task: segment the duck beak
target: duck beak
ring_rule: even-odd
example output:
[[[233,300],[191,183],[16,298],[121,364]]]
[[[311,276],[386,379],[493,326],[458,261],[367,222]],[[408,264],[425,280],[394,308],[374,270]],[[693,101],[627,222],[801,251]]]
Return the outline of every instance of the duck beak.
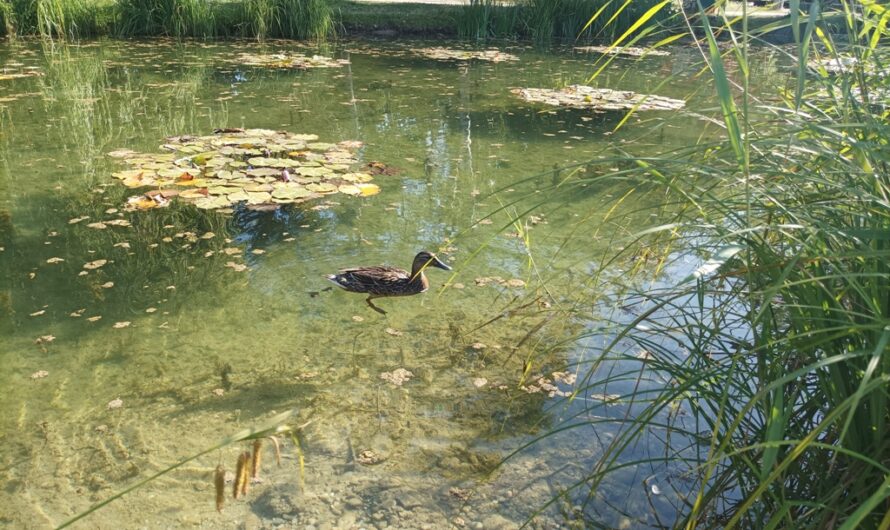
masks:
[[[435,257],[430,261],[429,265],[435,267],[445,270],[449,271],[453,269],[452,268],[441,261],[436,257]]]

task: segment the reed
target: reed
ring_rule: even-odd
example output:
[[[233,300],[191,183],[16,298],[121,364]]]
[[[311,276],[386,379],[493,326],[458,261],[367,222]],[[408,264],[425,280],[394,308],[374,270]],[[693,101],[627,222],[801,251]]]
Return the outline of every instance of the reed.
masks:
[[[659,520],[659,526],[721,528],[886,528],[890,481],[890,413],[887,390],[890,380],[890,213],[886,205],[890,192],[890,93],[880,73],[887,36],[886,9],[870,2],[842,1],[848,25],[845,44],[832,41],[826,32],[815,31],[821,21],[818,2],[804,15],[792,1],[795,71],[783,106],[761,105],[749,97],[751,42],[759,36],[745,25],[719,28],[732,36],[727,54],[706,17],[699,17],[704,61],[719,103],[720,134],[685,149],[644,158],[621,155],[623,169],[576,179],[579,185],[608,181],[623,182],[633,191],[655,189],[667,199],[656,211],[659,224],[641,228],[613,255],[598,261],[607,269],[588,280],[617,299],[612,316],[578,340],[601,339],[604,346],[581,365],[586,371],[573,398],[589,402],[609,388],[625,388],[626,414],[597,415],[596,406],[588,406],[556,429],[612,427],[615,433],[588,475],[565,491],[586,504],[609,477],[631,470],[672,476],[673,520]],[[656,273],[625,283],[634,259],[654,249],[665,249],[651,264],[653,271],[682,268],[681,260],[697,257],[701,266],[686,269],[689,274],[655,281]],[[837,74],[807,64],[820,55],[851,66]],[[558,198],[577,191],[572,180],[553,189]],[[578,307],[602,313],[611,306],[578,300]],[[636,449],[653,442],[664,445],[642,459]],[[590,526],[611,525],[588,511]],[[735,62],[731,78],[727,60]]]
[[[458,37],[467,39],[482,40],[490,38],[505,38],[518,36],[520,29],[520,16],[521,10],[511,5],[505,5],[502,0],[472,0],[469,4],[463,7],[455,19]]]
[[[308,39],[318,41],[323,41],[336,35],[332,9],[326,0],[244,0],[240,9],[241,14],[240,35],[261,40],[268,38]]]
[[[170,36],[178,38],[187,37],[210,37],[216,34],[214,11],[207,0],[118,0],[117,7],[118,33],[123,36]]]
[[[0,5],[0,35],[23,35],[30,34],[49,39],[74,39],[95,36],[103,30],[99,21],[103,12],[99,7],[88,3],[84,0],[1,0]]]

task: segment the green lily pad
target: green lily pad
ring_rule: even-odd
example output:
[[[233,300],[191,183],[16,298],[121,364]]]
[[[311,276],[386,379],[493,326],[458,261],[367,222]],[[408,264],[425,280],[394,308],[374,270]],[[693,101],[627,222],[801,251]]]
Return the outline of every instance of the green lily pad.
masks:
[[[161,147],[162,153],[137,153],[127,150],[115,150],[109,155],[122,160],[131,167],[114,173],[114,177],[129,187],[150,187],[155,188],[128,200],[128,210],[145,210],[165,205],[174,199],[189,202],[200,208],[230,211],[232,204],[245,202],[252,208],[274,208],[274,203],[297,203],[338,192],[357,196],[370,194],[361,185],[372,178],[370,174],[350,172],[358,163],[354,151],[362,146],[361,142],[347,141],[336,143],[319,142],[315,134],[295,134],[265,129],[226,129],[209,136],[187,136],[169,137]]]

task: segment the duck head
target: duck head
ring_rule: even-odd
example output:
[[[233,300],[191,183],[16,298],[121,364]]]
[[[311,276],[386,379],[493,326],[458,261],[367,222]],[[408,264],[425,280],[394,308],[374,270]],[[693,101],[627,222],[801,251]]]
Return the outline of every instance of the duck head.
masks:
[[[447,265],[437,258],[433,253],[426,251],[421,251],[414,257],[412,268],[412,276],[414,276],[421,272],[428,267],[434,267],[446,270],[451,270],[451,267]]]

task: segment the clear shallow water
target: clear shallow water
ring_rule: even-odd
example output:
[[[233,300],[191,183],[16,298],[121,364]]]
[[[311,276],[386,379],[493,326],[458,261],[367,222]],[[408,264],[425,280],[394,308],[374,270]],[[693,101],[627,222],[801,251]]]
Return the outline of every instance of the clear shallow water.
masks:
[[[39,528],[53,526],[131,483],[286,409],[298,409],[296,422],[313,421],[302,433],[306,470],[301,480],[292,443],[285,443],[283,467],[264,464],[264,482],[217,515],[210,473],[220,461],[232,471],[240,445],[204,457],[96,512],[80,526],[324,527],[437,528],[460,523],[483,528],[514,528],[583,475],[613,434],[610,426],[585,427],[551,438],[494,468],[517,445],[581,411],[585,419],[625,414],[623,406],[598,407],[583,399],[566,409],[557,397],[527,391],[538,375],[576,369],[608,336],[577,343],[565,340],[597,324],[598,262],[621,238],[652,220],[642,207],[658,198],[636,193],[614,212],[609,209],[627,190],[618,184],[577,187],[556,201],[545,202],[554,166],[614,155],[616,148],[644,154],[686,145],[709,133],[704,122],[689,114],[641,113],[615,134],[621,115],[554,111],[513,98],[508,89],[581,83],[591,71],[591,57],[565,50],[544,53],[513,46],[520,63],[440,63],[410,55],[410,43],[348,42],[320,50],[286,44],[153,42],[98,42],[54,49],[27,42],[0,47],[0,62],[8,73],[36,68],[42,76],[0,81],[0,353],[3,357],[0,429],[3,525]],[[367,199],[334,195],[327,207],[222,214],[181,206],[140,213],[115,213],[132,193],[109,176],[124,166],[105,154],[118,148],[154,153],[167,135],[208,134],[216,127],[266,128],[319,134],[321,141],[360,140],[362,162],[379,161],[399,171],[374,179],[383,192]],[[582,488],[536,516],[534,526],[558,527],[585,515],[617,526],[655,525],[654,512],[670,519],[673,501],[644,494],[643,479],[671,470],[630,468],[590,493]],[[405,267],[422,247],[441,253],[457,272],[431,271],[432,290],[422,296],[377,301],[388,315],[371,312],[360,295],[325,291],[323,275],[347,266],[386,263]],[[599,85],[684,98],[696,113],[712,105],[696,76],[694,52],[678,48],[672,57],[616,61],[603,73]],[[244,50],[321,52],[352,61],[345,69],[274,71],[233,65],[232,56]],[[414,373],[401,388],[380,378],[401,367]],[[91,229],[87,223],[125,217],[133,226]],[[578,307],[577,318],[551,318],[553,307]],[[374,466],[355,462],[365,449],[382,459]],[[110,262],[85,276],[82,265],[100,258]],[[512,218],[543,202],[533,213],[514,226]],[[250,267],[242,273],[224,266],[233,259]],[[492,277],[515,281],[516,288],[485,280]],[[661,448],[656,437],[639,455]]]

